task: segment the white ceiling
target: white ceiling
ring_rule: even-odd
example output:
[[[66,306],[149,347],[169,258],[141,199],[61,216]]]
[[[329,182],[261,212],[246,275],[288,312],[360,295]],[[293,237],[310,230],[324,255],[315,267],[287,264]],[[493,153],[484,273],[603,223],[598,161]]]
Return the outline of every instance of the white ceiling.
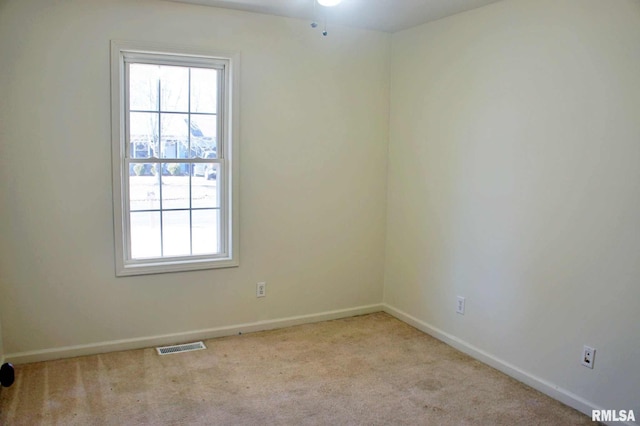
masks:
[[[330,23],[389,32],[394,32],[451,15],[493,3],[500,0],[343,0],[337,7],[327,8],[320,6],[316,7],[316,19],[322,21],[325,14]],[[312,20],[314,15],[314,0],[169,0],[173,1],[263,13]]]

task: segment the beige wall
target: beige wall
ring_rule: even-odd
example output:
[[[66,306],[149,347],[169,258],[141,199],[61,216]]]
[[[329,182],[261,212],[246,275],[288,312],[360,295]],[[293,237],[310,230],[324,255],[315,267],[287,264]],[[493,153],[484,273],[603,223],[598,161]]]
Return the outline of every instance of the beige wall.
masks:
[[[640,97],[640,1],[631,0],[513,0],[495,4],[392,35],[392,68],[385,303],[474,347],[580,399],[610,409],[633,409],[640,413],[640,339],[637,328],[640,323]],[[579,364],[583,343],[597,348],[594,371]],[[455,314],[455,295],[466,296],[466,315]]]
[[[0,323],[0,365],[4,363],[5,356],[4,355],[4,348],[2,334],[2,327]]]
[[[383,283],[390,36],[382,33],[335,27],[325,39],[305,21],[159,1],[9,0],[0,5],[0,218],[0,289],[6,354],[12,354],[199,330],[357,307],[381,302]],[[109,43],[111,39],[147,41],[241,52],[240,240],[240,268],[122,278],[115,278],[111,174]],[[254,294],[257,281],[268,281],[267,298],[258,300]]]

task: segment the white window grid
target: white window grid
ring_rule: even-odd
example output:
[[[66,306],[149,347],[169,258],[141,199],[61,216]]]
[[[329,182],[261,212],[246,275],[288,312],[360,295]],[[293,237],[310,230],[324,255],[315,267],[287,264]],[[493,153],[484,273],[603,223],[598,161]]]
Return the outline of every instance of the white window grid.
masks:
[[[114,102],[113,113],[119,115],[119,123],[114,123],[114,137],[119,136],[118,157],[120,162],[119,175],[114,177],[114,208],[117,212],[115,221],[116,239],[116,275],[128,275],[233,266],[238,266],[237,243],[237,202],[230,189],[238,184],[232,185],[231,154],[231,127],[228,118],[231,112],[230,86],[231,73],[229,57],[221,58],[205,56],[199,53],[179,54],[142,49],[134,42],[132,48],[126,49],[121,42],[112,42],[112,61],[118,61],[118,74],[112,70],[112,85],[118,85],[118,93],[111,92],[120,102]],[[158,92],[158,110],[130,110],[129,93],[129,67],[133,63],[178,66],[188,68],[190,76],[193,68],[206,68],[218,70],[218,84],[216,118],[216,158],[205,158],[189,156],[189,158],[163,158],[161,142],[155,155],[143,158],[132,157],[130,134],[128,127],[130,112],[144,112],[158,114],[158,128],[161,132],[162,109],[160,92]],[[159,187],[162,191],[162,168],[164,164],[174,163],[187,165],[189,171],[189,207],[164,209],[161,192],[159,196],[159,207],[148,211],[159,212],[160,221],[165,211],[188,211],[191,225],[193,212],[199,210],[217,210],[219,215],[218,240],[218,252],[213,254],[178,256],[164,256],[163,232],[161,230],[161,256],[147,259],[133,259],[131,251],[131,236],[129,184],[129,167],[135,163],[157,164],[159,168]],[[200,208],[192,206],[191,168],[198,164],[216,164],[218,201],[216,208]],[[190,125],[192,116],[215,114],[191,112],[191,98],[189,94],[188,117],[188,145],[187,153],[192,154]],[[193,253],[193,227],[190,226],[190,248]],[[123,245],[117,245],[120,238]],[[114,160],[116,155],[114,142]],[[146,210],[134,210],[141,213]]]

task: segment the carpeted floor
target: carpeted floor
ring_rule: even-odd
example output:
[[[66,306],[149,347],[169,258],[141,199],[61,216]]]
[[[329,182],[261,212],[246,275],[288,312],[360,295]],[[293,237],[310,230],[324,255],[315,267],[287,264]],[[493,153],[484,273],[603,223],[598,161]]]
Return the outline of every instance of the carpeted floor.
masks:
[[[591,419],[467,356],[384,313],[363,316],[206,341],[207,350],[160,356],[152,348],[16,366],[16,384],[0,391],[0,425],[338,425],[351,424],[386,425],[592,425]]]

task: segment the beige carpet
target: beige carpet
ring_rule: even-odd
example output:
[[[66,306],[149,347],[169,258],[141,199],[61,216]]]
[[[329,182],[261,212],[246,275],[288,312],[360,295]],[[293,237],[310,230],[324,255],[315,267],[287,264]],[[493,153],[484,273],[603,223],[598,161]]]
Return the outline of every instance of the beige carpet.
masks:
[[[207,350],[158,357],[153,348],[16,366],[16,384],[0,391],[0,425],[12,425],[339,425],[343,424],[396,425],[592,425],[590,418],[478,362],[384,313],[376,314],[206,341]]]

